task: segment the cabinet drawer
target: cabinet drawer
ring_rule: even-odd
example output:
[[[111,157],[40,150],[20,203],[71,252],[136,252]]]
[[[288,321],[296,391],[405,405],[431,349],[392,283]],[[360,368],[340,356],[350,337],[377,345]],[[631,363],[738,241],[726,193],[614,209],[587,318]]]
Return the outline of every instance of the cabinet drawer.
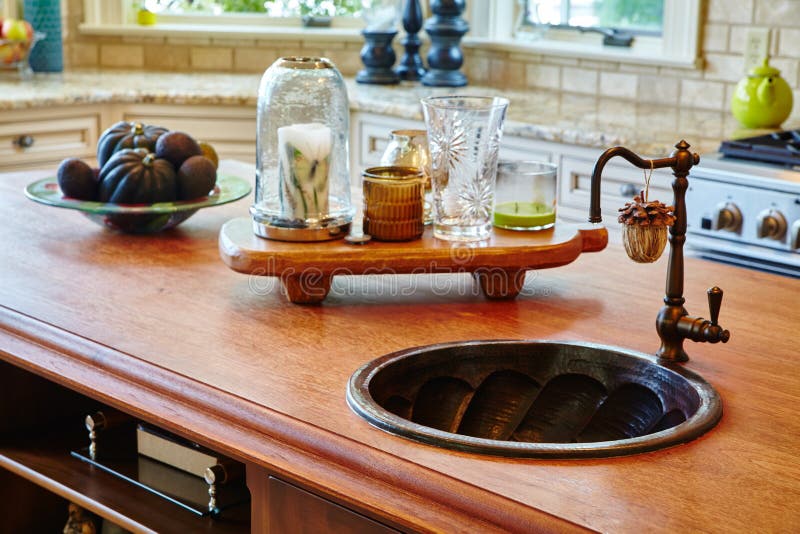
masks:
[[[382,534],[397,533],[397,530],[279,479],[270,475],[268,483],[269,505],[269,532],[285,534],[300,533],[374,534]]]
[[[357,164],[361,169],[378,165],[383,154],[388,144],[391,131],[399,129],[416,129],[425,130],[425,123],[389,117],[374,118],[370,116],[361,116],[355,115],[354,120],[357,136],[355,149],[358,155]],[[501,159],[519,160],[552,161],[553,155],[548,147],[527,139],[511,137],[507,137],[502,140],[499,155]]]
[[[359,150],[361,157],[359,164],[362,169],[373,166],[378,165],[383,154],[389,142],[389,136],[390,130],[387,130],[387,126],[370,123],[363,123],[361,126],[360,145]]]
[[[198,140],[205,141],[213,146],[221,158],[236,159],[247,161],[255,161],[256,145],[256,111],[248,108],[220,108],[212,109],[202,106],[155,106],[138,105],[122,110],[122,120],[142,122],[188,133]]]
[[[366,168],[378,165],[390,139],[390,133],[395,130],[404,129],[415,129],[424,130],[425,126],[423,122],[412,121],[393,117],[376,117],[355,114],[351,128],[355,128],[356,134],[355,146],[350,148],[356,150],[358,156],[354,159],[357,168],[350,171],[356,174]]]
[[[552,153],[547,146],[542,146],[535,141],[520,138],[510,137],[504,137],[501,142],[499,153],[500,160],[519,160],[530,161],[551,162],[553,158]]]
[[[45,119],[8,122],[0,122],[0,158],[4,167],[28,166],[56,164],[66,157],[94,158],[100,122],[99,114],[92,115],[65,117],[53,117]]]
[[[632,199],[634,195],[644,188],[644,172],[626,163],[619,165],[608,163],[603,170],[601,184],[601,206],[604,222],[609,225],[616,220],[619,208]],[[560,206],[583,210],[587,218],[590,203],[591,177],[596,160],[566,155],[562,155],[560,161],[560,174],[559,178]],[[649,199],[657,199],[667,204],[671,203],[673,196],[671,186],[672,175],[670,169],[658,169],[653,172],[649,192]]]

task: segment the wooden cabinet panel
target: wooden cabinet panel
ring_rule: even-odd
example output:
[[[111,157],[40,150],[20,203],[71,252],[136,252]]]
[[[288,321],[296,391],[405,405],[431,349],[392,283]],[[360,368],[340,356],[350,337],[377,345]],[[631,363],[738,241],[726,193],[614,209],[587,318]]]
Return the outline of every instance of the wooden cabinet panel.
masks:
[[[499,153],[500,159],[551,162],[554,156],[551,148],[543,143],[516,137],[505,136],[502,140]]]
[[[61,532],[67,520],[68,502],[60,497],[4,469],[0,469],[0,516],[2,520],[0,531],[10,533]]]
[[[0,119],[0,165],[3,170],[41,168],[51,167],[68,157],[76,157],[94,160],[97,140],[103,126],[103,111],[100,107],[90,106],[78,106],[64,109],[5,111]]]
[[[235,159],[251,162],[255,160],[256,138],[256,113],[254,107],[144,104],[100,104],[90,105],[5,111],[0,118],[0,171],[56,167],[65,157],[77,157],[95,165],[96,146],[99,135],[112,124],[121,120],[136,121],[164,126],[170,129],[186,131],[196,138],[211,143],[222,158]]]
[[[268,482],[269,508],[269,527],[268,532],[276,534],[322,534],[326,533],[347,534],[374,534],[397,533],[398,531],[339,505],[277,478],[270,476]]]
[[[90,398],[0,360],[0,516],[3,520],[0,532],[55,532],[54,525],[61,529],[67,518],[67,501],[73,502],[95,514],[135,532],[154,531],[167,533],[198,532],[241,534],[250,530],[247,504],[236,505],[224,511],[222,518],[198,517],[154,494],[72,456],[70,452],[86,445],[89,439],[84,424],[84,415],[109,408]],[[16,526],[10,530],[4,530],[10,525]]]
[[[350,141],[351,159],[351,174],[355,177],[360,176],[361,171],[369,167],[378,165],[383,154],[389,142],[390,134],[393,130],[404,129],[426,129],[423,122],[399,118],[363,113],[352,113],[351,118],[351,137]]]
[[[217,107],[190,105],[154,105],[137,104],[120,108],[120,120],[135,121],[162,126],[172,130],[180,130],[188,133],[197,139],[210,143],[215,149],[221,158],[236,159],[248,162],[255,162],[256,140],[256,109],[251,107],[221,106]]]
[[[0,120],[0,171],[54,167],[64,158],[73,156],[83,158],[93,164],[98,135],[106,128],[119,120],[139,121],[184,131],[213,145],[221,158],[256,161],[256,109],[251,106],[219,106],[144,104],[107,104],[63,108],[24,110],[5,112]],[[582,221],[587,219],[590,196],[590,178],[596,159],[603,150],[510,136],[506,136],[501,143],[500,159],[549,161],[559,164],[559,219]],[[354,184],[359,184],[362,170],[378,164],[389,142],[390,131],[401,129],[425,129],[424,122],[355,111],[351,116],[350,149],[351,176]],[[641,171],[623,163],[610,163],[605,169],[601,186],[603,216],[612,230],[618,209],[644,186],[644,178]],[[670,171],[662,169],[654,172],[651,184],[651,196],[669,204],[672,198]],[[19,140],[28,135],[33,144],[26,147]]]
[[[587,220],[590,202],[591,178],[595,163],[601,152],[597,151],[597,155],[590,155],[591,151],[587,149],[587,155],[561,154],[559,164],[559,203],[560,215],[579,220]],[[644,188],[645,177],[643,171],[623,161],[622,164],[608,163],[603,171],[601,185],[601,209],[605,224],[610,228],[616,227],[617,210],[630,200]],[[649,198],[660,200],[668,204],[672,202],[671,175],[670,169],[659,169],[653,172],[650,184]]]

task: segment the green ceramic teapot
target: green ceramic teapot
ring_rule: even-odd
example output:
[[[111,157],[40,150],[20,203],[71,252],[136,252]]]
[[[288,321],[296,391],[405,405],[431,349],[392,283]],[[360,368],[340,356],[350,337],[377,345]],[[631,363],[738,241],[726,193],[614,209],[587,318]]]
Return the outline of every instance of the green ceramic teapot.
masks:
[[[783,121],[790,115],[793,103],[793,98],[790,86],[780,75],[780,71],[770,66],[766,57],[760,66],[755,67],[749,71],[748,76],[741,80],[736,87],[731,104],[733,116],[746,128],[778,128]]]

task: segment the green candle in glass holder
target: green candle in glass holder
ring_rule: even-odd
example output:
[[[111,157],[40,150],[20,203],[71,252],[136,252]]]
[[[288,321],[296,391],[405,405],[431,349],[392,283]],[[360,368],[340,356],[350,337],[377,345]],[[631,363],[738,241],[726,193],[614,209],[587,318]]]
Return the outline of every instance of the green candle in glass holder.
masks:
[[[498,165],[493,222],[494,226],[511,230],[532,231],[548,229],[554,226],[556,217],[557,166],[549,163],[530,161],[501,161]]]

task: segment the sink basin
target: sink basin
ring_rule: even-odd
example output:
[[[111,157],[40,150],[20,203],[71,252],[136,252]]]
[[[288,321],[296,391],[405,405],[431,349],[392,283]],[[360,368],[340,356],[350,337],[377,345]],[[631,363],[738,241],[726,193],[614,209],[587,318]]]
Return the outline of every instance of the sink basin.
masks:
[[[388,432],[440,447],[502,456],[560,458],[619,456],[655,450],[690,441],[713,428],[722,416],[722,402],[713,387],[699,376],[677,365],[665,367],[653,357],[619,348],[579,342],[518,341],[471,341],[418,347],[390,354],[365,364],[351,376],[346,397],[351,408],[370,423]]]

